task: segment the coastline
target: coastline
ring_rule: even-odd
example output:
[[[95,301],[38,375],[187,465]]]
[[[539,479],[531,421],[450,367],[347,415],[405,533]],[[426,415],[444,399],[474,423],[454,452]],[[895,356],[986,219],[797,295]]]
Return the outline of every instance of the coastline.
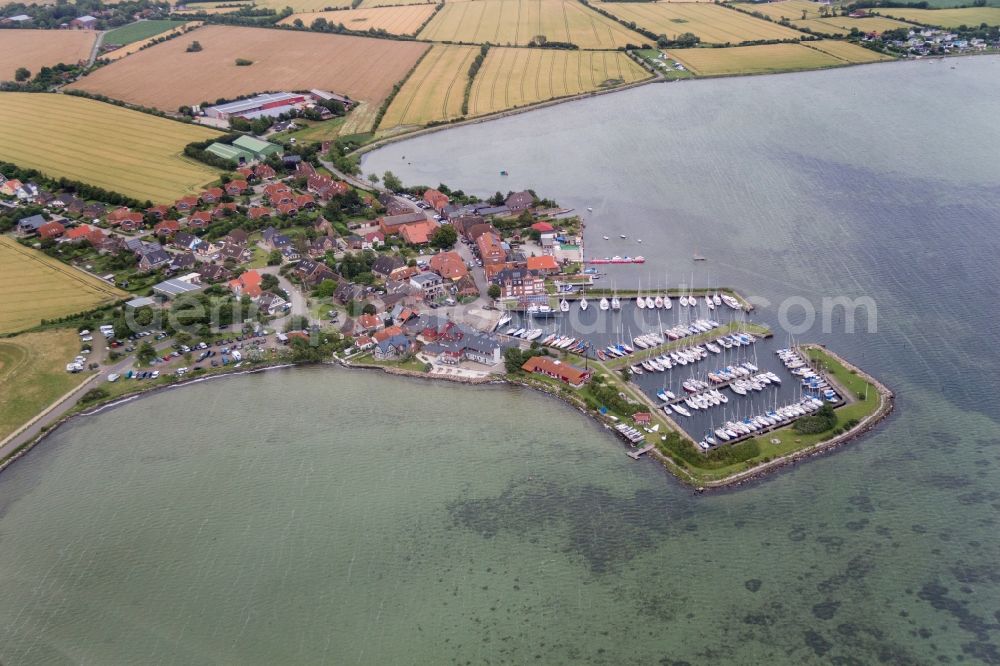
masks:
[[[70,410],[58,420],[45,428],[34,438],[21,446],[0,462],[0,473],[40,444],[44,439],[74,418],[96,415],[104,411],[162,391],[177,389],[207,381],[284,369],[317,366],[337,365],[346,369],[368,371],[380,370],[385,374],[432,381],[438,380],[471,385],[504,385],[519,386],[545,394],[588,417],[615,439],[623,443],[627,453],[630,445],[600,414],[589,409],[583,401],[564,394],[547,384],[524,377],[501,375],[474,378],[448,375],[434,375],[397,367],[364,363],[354,363],[347,359],[335,359],[318,363],[281,362],[243,370],[229,370],[162,385],[139,388],[135,391],[101,401],[82,409],[77,406]],[[830,452],[861,437],[872,430],[894,410],[895,396],[884,384],[822,345],[808,344],[801,347],[820,349],[876,387],[879,395],[879,404],[875,411],[849,430],[829,439],[717,480],[703,481],[698,479],[685,467],[655,446],[649,453],[674,479],[700,493],[714,490],[733,489],[759,481],[795,464],[801,460]],[[686,440],[691,438],[672,419],[667,419]]]

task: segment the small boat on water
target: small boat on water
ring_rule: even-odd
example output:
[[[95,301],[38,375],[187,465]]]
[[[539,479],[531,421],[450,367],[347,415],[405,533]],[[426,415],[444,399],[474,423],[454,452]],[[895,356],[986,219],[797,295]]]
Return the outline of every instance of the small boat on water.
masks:
[[[568,312],[570,308],[570,306],[568,301],[564,299],[562,299],[560,303],[560,311],[563,312]]]
[[[607,298],[602,297],[599,303],[599,306],[600,310],[604,311],[608,310],[610,306],[609,302]]]
[[[671,299],[669,295],[665,295],[663,298],[663,305],[664,309],[668,310],[672,309],[672,304]]]
[[[621,234],[620,237],[621,239],[625,239],[628,237],[624,234]]]
[[[654,300],[654,306],[658,309],[662,309],[664,306],[664,302],[662,297],[658,295]]]
[[[682,295],[679,299],[679,303],[683,306],[686,307],[688,306],[688,300],[686,295]]]
[[[708,295],[705,296],[705,301],[707,306],[710,310],[714,310],[715,306],[713,301],[712,298]]]
[[[603,236],[604,241],[605,240],[609,240],[609,238],[606,234],[605,236]]]
[[[636,297],[636,304],[639,309],[645,309],[646,305],[645,300],[641,295]]]
[[[582,297],[579,304],[581,310],[586,311],[588,307],[588,302],[585,296],[583,297]]]
[[[617,296],[613,296],[611,300],[611,309],[615,311],[619,311],[621,309],[621,305],[620,301]]]
[[[653,309],[655,306],[655,302],[653,298],[648,296],[646,297],[645,298],[645,307],[649,309]]]
[[[587,207],[588,212],[592,212],[593,210],[593,208],[591,207]]]
[[[719,294],[715,293],[712,298],[713,298],[713,302],[715,306],[720,306],[722,305],[722,301]]]
[[[495,328],[497,330],[506,325],[512,320],[512,316],[508,313],[502,315]]]
[[[603,361],[607,360],[607,355],[604,351],[600,349],[596,351],[596,356],[597,356],[599,360]]]
[[[736,310],[741,308],[740,304],[738,300],[731,296],[727,294],[721,295],[721,299],[729,308]]]

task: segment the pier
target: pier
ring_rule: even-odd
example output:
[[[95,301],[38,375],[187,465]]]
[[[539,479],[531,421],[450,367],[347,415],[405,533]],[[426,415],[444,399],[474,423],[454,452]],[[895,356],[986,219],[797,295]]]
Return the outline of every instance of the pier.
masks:
[[[640,456],[654,449],[656,447],[652,444],[650,444],[645,447],[641,449],[632,451],[627,451],[627,455],[634,460],[638,460]]]

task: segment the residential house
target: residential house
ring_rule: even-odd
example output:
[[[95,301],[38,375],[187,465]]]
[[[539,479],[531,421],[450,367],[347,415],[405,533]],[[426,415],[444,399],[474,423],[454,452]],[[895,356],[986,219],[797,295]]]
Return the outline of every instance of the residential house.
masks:
[[[507,259],[507,254],[498,235],[491,232],[487,232],[478,236],[476,240],[476,246],[478,250],[479,256],[484,265],[492,265],[501,264]]]
[[[563,381],[576,389],[582,386],[591,378],[591,373],[547,356],[534,356],[522,365],[522,369],[530,373],[542,374]]]
[[[399,235],[405,242],[411,245],[424,245],[429,243],[434,233],[440,227],[436,222],[428,220],[401,225],[399,228]]]
[[[272,213],[272,209],[264,206],[251,206],[248,211],[248,217],[252,220],[256,220],[270,217]]]
[[[291,238],[280,233],[276,228],[272,226],[264,230],[262,234],[264,246],[272,250],[280,250],[291,245]]]
[[[387,192],[384,192],[379,195],[378,201],[386,210],[386,215],[390,217],[403,214],[411,213],[415,210],[408,202]]]
[[[529,271],[534,271],[548,275],[554,274],[560,272],[560,267],[554,256],[548,255],[528,257],[526,261],[526,266]]]
[[[180,221],[168,219],[169,220],[164,220],[158,223],[154,226],[154,234],[159,237],[169,237],[171,236],[180,230]]]
[[[167,252],[162,249],[156,249],[141,253],[137,267],[141,272],[148,272],[168,266],[171,261],[171,257]]]
[[[303,259],[296,264],[293,273],[305,284],[310,287],[314,287],[326,279],[334,279],[337,277],[333,270],[324,264],[320,262],[307,259]]]
[[[184,231],[179,231],[174,234],[169,243],[170,246],[182,251],[189,251],[194,249],[201,241],[199,238],[188,232]]]
[[[41,227],[47,223],[46,219],[41,214],[36,214],[19,220],[16,227],[18,233],[22,235],[36,235]]]
[[[463,298],[466,297],[476,297],[480,295],[479,288],[471,274],[466,274],[453,283],[451,288],[456,296]]]
[[[427,189],[423,196],[424,201],[437,211],[440,212],[448,205],[450,201],[449,197],[438,190],[434,189]]]
[[[362,331],[366,333],[372,333],[383,327],[383,321],[376,316],[369,314],[364,314],[356,319],[357,327]]]
[[[187,271],[193,270],[197,265],[197,260],[195,256],[192,252],[185,252],[173,255],[169,266],[169,270],[174,272]]]
[[[335,196],[341,196],[345,194],[349,191],[349,187],[346,182],[335,180],[327,176],[318,174],[315,174],[308,177],[307,182],[307,190],[322,199],[328,200]]]
[[[212,204],[217,202],[225,195],[225,191],[219,187],[213,187],[205,190],[200,196],[200,201],[205,204]]]
[[[474,226],[486,224],[485,219],[481,216],[473,214],[471,215],[463,215],[449,218],[450,223],[459,235],[468,238],[468,230]]]
[[[362,238],[361,249],[376,249],[382,247],[385,242],[384,234],[380,231],[374,231],[365,234]]]
[[[169,214],[169,207],[165,205],[156,205],[146,209],[145,214],[157,220],[162,220]]]
[[[77,242],[87,240],[89,234],[96,230],[96,227],[85,224],[81,225],[67,230],[63,237],[63,241],[68,242]]]
[[[432,301],[441,297],[445,291],[444,282],[440,275],[431,271],[427,271],[413,276],[410,279],[411,286],[420,291],[426,301]]]
[[[279,215],[284,216],[292,216],[296,215],[299,211],[298,206],[293,202],[289,202],[285,203],[279,203],[276,208]]]
[[[315,207],[316,203],[315,198],[310,194],[302,194],[298,195],[294,195],[293,202],[299,209],[310,209]]]
[[[495,275],[493,281],[501,287],[501,293],[503,298],[520,298],[546,294],[544,279],[540,274],[524,268],[506,268]]]
[[[7,179],[0,186],[0,194],[11,197],[16,196],[17,192],[22,188],[22,181],[15,179]]]
[[[213,212],[205,211],[196,211],[187,218],[188,227],[194,229],[204,228],[211,224],[214,214]]]
[[[377,221],[382,232],[387,236],[397,234],[403,225],[427,221],[427,216],[422,212],[412,212],[397,215],[385,216],[380,217]]]
[[[308,252],[311,257],[316,258],[324,256],[327,252],[336,251],[337,247],[336,241],[332,237],[323,235],[325,236],[320,236],[310,242]]]
[[[194,209],[198,206],[199,198],[192,195],[177,200],[174,205],[175,209],[182,212],[186,212]]]
[[[232,279],[232,272],[222,266],[213,264],[201,264],[197,269],[202,281],[208,283],[227,282]]]
[[[232,180],[225,185],[225,193],[230,196],[234,197],[242,195],[249,187],[247,180]]]
[[[532,224],[530,228],[534,231],[541,233],[551,233],[555,231],[555,228],[548,222],[543,221],[539,221]]]
[[[256,270],[247,270],[237,278],[230,281],[228,285],[231,291],[238,297],[246,296],[252,299],[258,298],[262,293],[261,283],[262,275]]]
[[[510,194],[506,199],[504,204],[509,211],[514,213],[518,213],[531,207],[534,203],[534,196],[528,191],[523,191]]]
[[[393,271],[406,265],[406,261],[400,257],[395,255],[384,255],[376,258],[371,267],[371,272],[383,278],[387,278]]]
[[[275,178],[276,174],[275,170],[270,165],[264,164],[259,164],[254,167],[253,172],[257,179],[262,180],[267,180]]]
[[[271,292],[266,291],[261,293],[256,302],[258,306],[269,315],[273,316],[282,312],[289,308],[288,302],[280,296]]]
[[[368,292],[364,286],[354,284],[345,280],[341,280],[338,285],[334,293],[334,299],[343,305],[356,301],[361,301]]]
[[[305,177],[307,178],[318,174],[314,166],[310,163],[306,161],[301,161],[296,167],[294,174],[297,177]]]
[[[446,280],[456,281],[469,273],[464,261],[458,253],[454,251],[448,251],[446,252],[440,252],[432,257],[429,262],[430,269],[437,273]]]
[[[97,28],[98,19],[96,17],[89,15],[84,15],[73,19],[69,22],[69,26],[74,29],[80,29],[93,30]]]
[[[65,231],[64,225],[56,221],[50,221],[40,226],[37,230],[39,237],[44,240],[49,239],[56,239],[63,235]]]

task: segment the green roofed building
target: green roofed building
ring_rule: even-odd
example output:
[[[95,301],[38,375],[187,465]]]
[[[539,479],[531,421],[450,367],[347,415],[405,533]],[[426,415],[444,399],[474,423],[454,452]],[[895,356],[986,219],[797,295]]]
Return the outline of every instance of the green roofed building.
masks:
[[[253,137],[244,135],[239,137],[233,142],[232,146],[252,154],[254,159],[263,160],[269,155],[282,153],[282,147]]]
[[[205,151],[220,158],[232,161],[237,164],[241,164],[256,159],[253,153],[231,145],[215,142],[208,146]]]

